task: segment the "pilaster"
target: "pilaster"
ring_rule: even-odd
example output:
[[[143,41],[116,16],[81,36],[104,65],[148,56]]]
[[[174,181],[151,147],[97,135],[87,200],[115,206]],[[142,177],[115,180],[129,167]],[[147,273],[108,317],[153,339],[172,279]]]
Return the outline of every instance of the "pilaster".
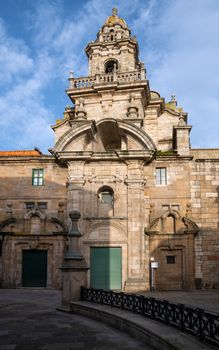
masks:
[[[144,190],[145,180],[143,174],[143,170],[144,162],[137,160],[131,160],[127,162],[127,178],[125,181],[128,187],[128,278],[125,285],[125,290],[132,291],[146,290],[147,284],[145,273],[145,257],[144,234],[144,229],[143,225],[144,221]]]

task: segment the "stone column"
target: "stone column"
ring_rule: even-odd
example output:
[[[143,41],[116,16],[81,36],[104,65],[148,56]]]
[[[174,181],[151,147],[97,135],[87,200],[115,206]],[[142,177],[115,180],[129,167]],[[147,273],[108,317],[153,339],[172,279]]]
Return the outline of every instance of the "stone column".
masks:
[[[130,291],[135,291],[144,290],[148,287],[146,279],[145,262],[144,226],[144,183],[143,170],[144,162],[136,160],[131,160],[127,162],[128,168],[128,176],[125,182],[128,186],[128,278],[125,285],[125,290]]]
[[[80,300],[80,288],[87,285],[87,272],[88,268],[79,247],[79,238],[82,236],[78,228],[78,222],[81,216],[79,212],[75,210],[72,210],[69,215],[71,220],[71,225],[67,237],[68,242],[66,252],[64,256],[64,260],[63,265],[61,269],[62,273],[63,288],[62,289],[62,304],[67,305],[72,300]]]

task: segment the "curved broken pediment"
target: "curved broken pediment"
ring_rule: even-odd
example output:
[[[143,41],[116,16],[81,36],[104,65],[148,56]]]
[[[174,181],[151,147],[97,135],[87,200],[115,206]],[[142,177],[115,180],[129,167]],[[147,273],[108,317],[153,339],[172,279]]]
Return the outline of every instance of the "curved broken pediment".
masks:
[[[149,235],[152,234],[162,235],[163,234],[192,234],[196,235],[199,231],[199,227],[190,219],[186,217],[180,217],[179,213],[175,211],[175,213],[172,212],[166,213],[164,215],[157,217],[151,221],[151,222],[145,230],[145,233]]]
[[[7,219],[1,222],[0,225],[0,232],[6,231],[7,232],[12,231],[13,227],[14,229],[14,224],[16,223],[16,219],[13,217],[8,219]]]
[[[55,225],[56,231],[57,232],[67,233],[68,230],[64,222],[59,219],[56,217],[51,217],[50,219],[51,223],[53,223]]]
[[[111,118],[107,118],[96,122],[92,121],[88,121],[77,127],[67,131],[57,142],[53,150],[54,153],[63,152],[79,151],[80,152],[88,151],[99,152],[123,150],[146,150],[155,151],[156,147],[150,137],[141,129],[124,121],[118,120]]]

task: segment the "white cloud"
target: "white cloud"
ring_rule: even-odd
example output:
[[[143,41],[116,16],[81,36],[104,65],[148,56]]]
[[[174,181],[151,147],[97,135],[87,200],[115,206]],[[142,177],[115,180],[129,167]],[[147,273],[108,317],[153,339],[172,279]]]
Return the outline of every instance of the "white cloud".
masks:
[[[0,138],[4,149],[31,148],[40,144],[44,150],[52,144],[51,133],[48,127],[50,123],[49,119],[51,112],[45,106],[43,91],[53,75],[53,60],[45,54],[40,54],[33,59],[26,55],[27,50],[24,44],[7,35],[6,30],[1,22],[1,28],[4,35],[4,40],[1,40],[0,51],[4,50],[4,45],[7,41],[7,45],[12,44],[8,60],[3,67],[7,72],[7,78],[4,77],[7,88],[3,90],[0,99]],[[14,63],[17,64],[16,68],[13,67],[13,58],[17,57]],[[4,71],[1,73],[4,75]]]
[[[148,63],[151,88],[157,90],[168,99],[172,93],[176,94],[180,103],[189,114],[189,121],[194,126],[191,134],[192,146],[197,147],[218,147],[219,131],[218,123],[219,109],[219,83],[218,79],[219,73],[219,65],[218,61],[219,53],[218,37],[219,9],[219,3],[214,0],[206,1],[202,0],[182,1],[168,1],[154,29],[152,27],[154,23],[144,23],[149,26],[151,44],[149,53],[144,49],[143,56]],[[157,55],[156,42],[159,50]],[[152,13],[155,17],[156,12]]]
[[[3,85],[12,81],[13,80],[15,81],[17,77],[18,72],[20,77],[20,75],[27,74],[32,69],[33,65],[33,61],[29,54],[26,46],[22,40],[17,40],[7,36],[3,20],[0,19],[0,68],[1,66],[0,73],[0,85]]]

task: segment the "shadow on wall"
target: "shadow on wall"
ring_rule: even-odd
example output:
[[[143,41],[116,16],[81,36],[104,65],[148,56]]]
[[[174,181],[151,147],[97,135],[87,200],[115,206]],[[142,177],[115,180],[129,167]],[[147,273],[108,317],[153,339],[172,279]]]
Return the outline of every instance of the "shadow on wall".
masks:
[[[60,268],[63,264],[63,258],[69,244],[68,233],[71,223],[69,213],[75,209],[80,211],[81,215],[79,226],[82,236],[80,244],[82,253],[86,258],[87,264],[90,268],[90,283],[93,288],[114,289],[122,289],[122,249],[119,243],[111,245],[110,238],[110,224],[114,216],[114,207],[115,201],[113,188],[103,184],[96,193],[88,191],[82,186],[61,184],[65,181],[54,182],[46,180],[42,186],[32,186],[32,177],[4,177],[0,184],[0,286],[14,288],[23,286],[30,287],[40,286],[61,289],[62,279]],[[86,240],[86,230],[96,222],[108,223],[104,226],[104,238],[98,242],[94,240],[87,247],[89,251],[88,255],[82,241]],[[88,213],[83,203],[86,198],[92,198],[91,202],[97,204]]]
[[[150,255],[151,260],[158,262],[158,267],[153,272],[150,268],[151,275],[154,274],[154,288],[158,290],[171,290],[213,288],[219,288],[219,259],[217,251],[219,232],[217,228],[213,229],[208,227],[200,228],[191,220],[187,217],[180,217],[179,213],[172,211],[171,213],[167,211],[159,217],[154,218],[146,229],[146,233],[149,237]],[[201,277],[196,278],[196,271],[203,273]],[[195,249],[198,241],[198,248]]]

